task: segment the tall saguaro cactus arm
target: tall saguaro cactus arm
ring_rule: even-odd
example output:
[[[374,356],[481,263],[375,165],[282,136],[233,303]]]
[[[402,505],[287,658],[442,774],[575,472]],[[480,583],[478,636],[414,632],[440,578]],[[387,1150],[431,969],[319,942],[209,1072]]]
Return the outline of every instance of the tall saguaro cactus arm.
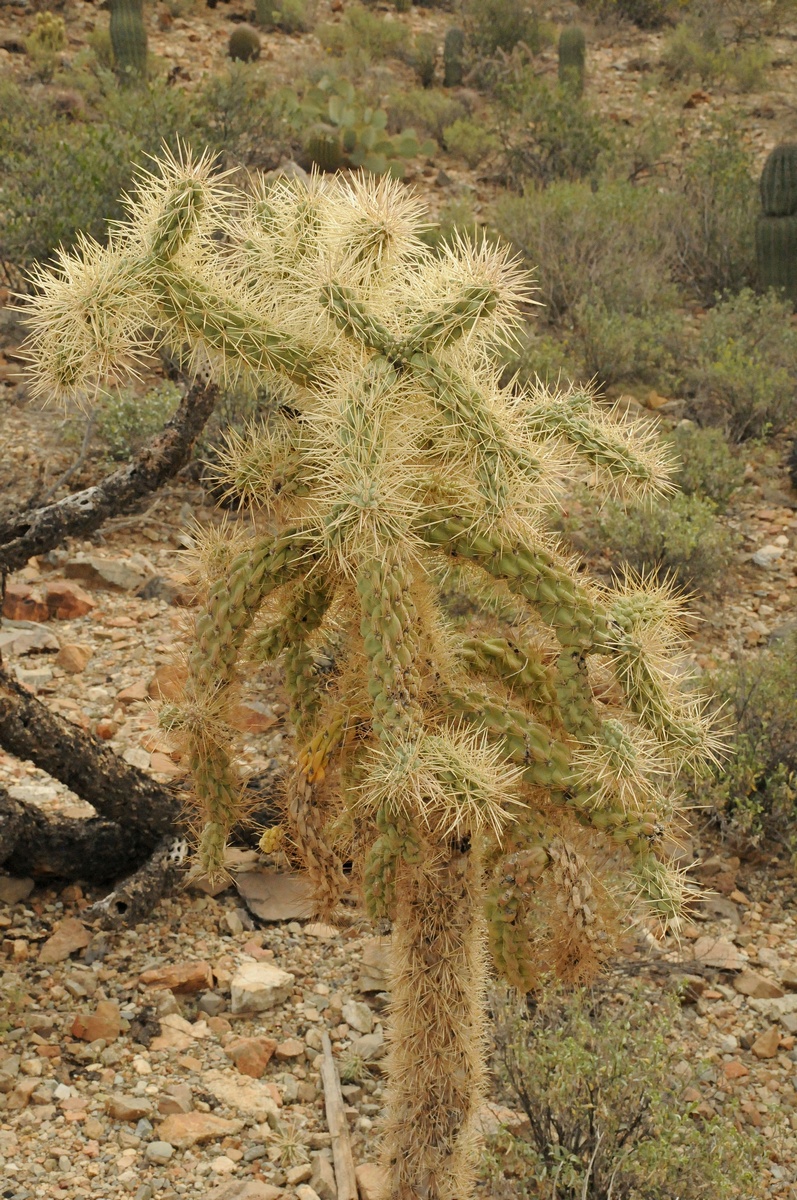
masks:
[[[319,911],[331,916],[340,895],[346,859],[371,914],[393,921],[394,963],[389,1112],[384,1141],[390,1200],[466,1200],[473,1192],[475,1116],[483,1095],[483,997],[488,955],[512,983],[525,987],[550,968],[576,980],[600,965],[630,892],[600,868],[594,847],[607,843],[653,914],[676,920],[683,884],[659,851],[676,806],[673,782],[680,765],[696,766],[716,751],[702,708],[672,664],[680,643],[677,603],[669,592],[630,578],[613,590],[593,584],[545,531],[543,516],[570,477],[589,468],[598,480],[642,494],[667,489],[667,462],[653,437],[600,406],[589,391],[523,393],[500,383],[500,351],[517,326],[529,286],[501,249],[462,241],[436,256],[422,242],[423,214],[411,193],[389,180],[322,178],[257,183],[244,195],[213,175],[208,160],[184,157],[142,180],[129,216],[104,248],[87,242],[40,276],[30,343],[38,389],[75,396],[120,375],[161,338],[215,378],[274,382],[284,402],[262,423],[230,438],[218,472],[227,489],[252,508],[256,535],[209,534],[198,552],[206,600],[195,624],[185,696],[162,715],[184,737],[195,782],[199,855],[210,874],[224,872],[226,838],[243,804],[230,711],[250,663],[281,658],[301,750],[285,796],[284,835],[313,878]],[[447,622],[439,587],[446,565],[459,564],[505,601],[511,595],[516,629],[498,620],[477,638],[463,637]]]

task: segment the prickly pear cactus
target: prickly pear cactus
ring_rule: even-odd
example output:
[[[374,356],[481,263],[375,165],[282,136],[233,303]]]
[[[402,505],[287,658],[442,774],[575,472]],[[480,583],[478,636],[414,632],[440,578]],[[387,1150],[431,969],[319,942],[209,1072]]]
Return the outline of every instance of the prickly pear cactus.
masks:
[[[122,82],[129,83],[145,78],[147,70],[147,36],[143,16],[143,0],[110,0],[110,34],[116,71]]]
[[[497,971],[522,988],[550,969],[576,980],[598,967],[635,894],[663,921],[676,920],[685,888],[660,848],[677,810],[676,773],[710,758],[714,746],[700,707],[675,663],[681,632],[678,602],[670,592],[630,576],[613,591],[591,581],[546,532],[544,517],[569,477],[586,469],[610,486],[644,494],[667,489],[667,465],[652,434],[597,406],[587,391],[520,393],[501,384],[500,350],[517,328],[530,284],[502,249],[461,240],[435,255],[422,243],[423,212],[411,193],[392,180],[330,177],[279,180],[239,195],[202,161],[166,162],[161,176],[142,180],[127,223],[114,230],[107,249],[88,241],[40,276],[30,342],[40,394],[91,392],[151,352],[154,336],[221,380],[269,381],[284,399],[273,418],[231,438],[221,470],[227,487],[254,509],[258,533],[208,532],[201,550],[206,592],[188,654],[189,678],[183,701],[164,710],[164,723],[181,734],[194,777],[199,856],[211,876],[224,873],[226,839],[243,808],[231,715],[240,678],[253,662],[282,659],[301,751],[284,796],[284,832],[315,883],[320,914],[331,914],[345,885],[341,863],[350,859],[370,913],[393,923],[393,956],[389,1107],[384,1150],[390,1200],[465,1200],[472,1195],[478,1109],[484,1095],[483,1016],[487,946]],[[446,619],[439,593],[453,569],[489,598],[480,637],[464,638]]]

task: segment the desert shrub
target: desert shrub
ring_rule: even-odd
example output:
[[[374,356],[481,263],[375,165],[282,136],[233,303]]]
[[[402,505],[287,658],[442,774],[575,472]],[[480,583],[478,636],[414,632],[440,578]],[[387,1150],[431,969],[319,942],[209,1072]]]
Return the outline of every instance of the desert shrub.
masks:
[[[66,47],[66,35],[64,19],[50,12],[37,12],[34,27],[25,42],[25,48],[28,59],[36,75],[44,82],[49,82],[52,78],[59,61],[61,51]]]
[[[609,141],[600,119],[588,106],[585,100],[568,87],[550,86],[536,75],[529,65],[509,60],[494,68],[491,79],[491,88],[498,105],[498,123],[496,131],[502,146],[504,172],[508,185],[521,191],[528,180],[544,185],[556,180],[579,180],[596,176],[599,159],[609,146]]]
[[[660,579],[671,577],[689,591],[712,592],[718,584],[735,546],[734,536],[717,520],[715,504],[699,495],[678,494],[671,500],[660,498],[627,511],[617,503],[610,503],[600,515],[600,527],[606,546],[622,564],[626,564],[636,571],[651,574]]]
[[[423,88],[430,88],[434,81],[435,69],[437,54],[437,40],[432,34],[420,33],[415,38],[412,54],[412,65]]]
[[[557,183],[541,191],[528,192],[524,197],[503,196],[494,207],[493,223],[498,232],[518,250],[535,270],[541,288],[538,297],[547,307],[548,320],[555,321],[572,312],[583,298],[602,300],[615,311],[641,314],[667,295],[668,264],[673,248],[667,221],[662,217],[662,206],[666,198],[653,191],[617,181],[594,190],[584,183]]]
[[[470,201],[466,196],[449,200],[438,213],[434,223],[421,232],[421,240],[433,249],[442,251],[444,247],[456,243],[457,239],[465,236],[474,241],[485,235],[476,218]]]
[[[196,144],[207,145],[218,151],[227,164],[240,163],[248,166],[275,167],[289,146],[288,116],[291,111],[291,95],[281,89],[274,89],[264,71],[254,63],[231,63],[224,73],[210,75],[195,101],[192,122]]]
[[[172,383],[166,381],[139,397],[130,389],[118,391],[100,401],[96,411],[96,430],[111,459],[118,461],[129,459],[147,440],[160,430],[178,406],[180,399],[179,389]]]
[[[699,29],[712,33],[726,43],[737,45],[746,41],[758,41],[765,37],[776,35],[787,21],[792,20],[797,13],[797,0],[686,0],[679,4],[679,11],[688,21]]]
[[[766,47],[759,45],[726,46],[717,29],[687,22],[678,26],[665,45],[661,59],[661,66],[666,76],[671,80],[699,81],[705,85],[727,81],[743,92],[754,90],[762,85],[769,56]]]
[[[387,106],[388,118],[388,129],[392,134],[408,127],[430,134],[442,145],[445,129],[457,121],[467,117],[468,111],[462,101],[440,90],[419,88],[393,93]]]
[[[358,3],[346,9],[343,20],[338,24],[322,24],[317,27],[316,33],[324,49],[335,56],[344,57],[352,70],[362,70],[375,60],[406,55],[409,47],[409,33],[406,25],[399,21],[385,19],[371,12]]]
[[[536,55],[551,39],[550,30],[534,6],[530,5],[527,0],[466,0],[463,14],[470,48],[473,55],[478,58],[490,58],[500,51],[511,52],[520,42]]]
[[[611,21],[618,20],[629,21],[644,29],[657,29],[669,22],[672,6],[671,0],[580,0],[580,6],[590,13],[598,21]]]
[[[443,138],[447,150],[454,155],[463,159],[471,168],[475,168],[487,157],[497,149],[499,144],[496,137],[476,121],[469,118],[460,118],[444,129]]]
[[[700,424],[722,424],[733,442],[775,435],[794,419],[797,394],[797,332],[791,324],[792,306],[772,292],[759,297],[747,288],[737,295],[725,298],[706,315],[701,327],[690,375],[691,386],[694,393],[693,412]]]
[[[682,338],[682,319],[670,305],[673,295],[667,296],[665,287],[664,302],[644,304],[639,312],[613,309],[600,294],[593,293],[580,299],[573,309],[574,340],[578,346],[584,374],[602,385],[609,386],[628,380],[647,381],[665,389],[671,384],[678,368]]]
[[[749,658],[716,673],[711,682],[716,704],[722,706],[729,729],[728,754],[714,778],[700,789],[699,798],[726,832],[744,843],[755,843],[766,835],[787,839],[793,854],[797,850],[796,819],[797,815],[797,723],[794,715],[797,710],[797,634],[793,634]]]
[[[724,512],[732,495],[742,485],[744,469],[740,459],[733,454],[721,430],[714,428],[701,428],[685,420],[667,435],[667,439],[672,445],[678,464],[673,476],[674,481],[684,494],[702,497],[713,502],[719,512]]]
[[[312,31],[315,24],[316,14],[316,0],[256,0],[257,23],[265,29],[278,29],[286,33],[292,34]]]
[[[677,1002],[670,996],[645,997],[641,992],[620,999],[584,989],[568,994],[550,988],[535,994],[530,1002],[495,999],[495,1067],[506,1098],[523,1108],[530,1128],[516,1136],[503,1132],[493,1143],[486,1163],[495,1200],[524,1197],[549,1200],[700,1200],[750,1200],[763,1194],[755,1178],[761,1152],[751,1137],[739,1133],[727,1116],[694,1120],[695,1105],[683,1098],[684,1083],[674,1069],[683,1052],[671,1035]],[[503,1179],[507,1165],[515,1178]]]
[[[755,279],[754,224],[759,209],[758,186],[754,175],[751,155],[730,123],[723,123],[704,134],[686,159],[681,171],[676,200],[671,212],[676,254],[676,272],[679,280],[705,304],[712,304],[720,292],[741,290]]]
[[[538,378],[547,387],[566,386],[584,377],[582,363],[566,337],[553,337],[549,332],[542,332],[536,323],[530,323],[524,330],[517,346],[507,355],[505,375],[506,382],[516,376],[521,386],[533,385]]]

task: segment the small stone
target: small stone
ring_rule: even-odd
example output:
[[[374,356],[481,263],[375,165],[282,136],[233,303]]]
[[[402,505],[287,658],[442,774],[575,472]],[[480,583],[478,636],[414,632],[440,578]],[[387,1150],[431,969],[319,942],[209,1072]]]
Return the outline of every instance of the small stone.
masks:
[[[334,1172],[331,1160],[325,1155],[319,1153],[311,1156],[311,1163],[313,1167],[313,1171],[310,1181],[310,1185],[322,1200],[337,1200],[337,1190]]]
[[[388,990],[390,977],[390,940],[386,938],[374,938],[366,941],[363,946],[361,974],[358,983],[358,987],[361,992],[380,992]]]
[[[145,701],[147,698],[147,688],[144,681],[137,681],[137,682],[122,689],[118,692],[116,697],[117,703],[125,706],[132,703]]]
[[[124,1095],[119,1093],[113,1093],[106,1102],[106,1110],[112,1119],[127,1122],[137,1122],[141,1119],[150,1116],[152,1112],[152,1103],[150,1098]]]
[[[235,1169],[236,1165],[234,1161],[225,1155],[221,1155],[211,1161],[211,1170],[218,1175],[231,1174]]]
[[[188,1084],[174,1084],[167,1087],[158,1101],[158,1111],[164,1116],[180,1113],[190,1112],[193,1108],[193,1097],[191,1089]]]
[[[374,1024],[374,1015],[368,1005],[360,1001],[348,1000],[342,1007],[343,1020],[353,1029],[361,1034],[371,1034]]]
[[[0,654],[7,655],[26,655],[59,650],[60,644],[56,636],[48,629],[40,625],[29,622],[18,622],[11,626],[5,626],[0,632]]]
[[[203,1075],[203,1086],[226,1106],[236,1111],[241,1115],[261,1123],[265,1122],[273,1129],[280,1129],[279,1109],[272,1094],[272,1085],[264,1082],[241,1078],[226,1070],[204,1070]]]
[[[772,569],[777,566],[784,553],[785,547],[773,544],[767,544],[751,555],[751,561],[756,565],[764,569]]]
[[[0,875],[0,903],[12,905],[28,898],[34,889],[34,879],[27,877],[16,877],[5,875]]]
[[[266,732],[278,723],[278,719],[268,707],[255,702],[236,704],[230,712],[230,722],[235,729],[244,732],[259,734]]]
[[[83,1131],[86,1137],[90,1139],[99,1141],[106,1136],[106,1128],[104,1124],[95,1117],[89,1117],[83,1125]]]
[[[213,987],[213,978],[210,966],[206,961],[197,961],[156,968],[143,972],[139,977],[139,982],[146,987],[157,987],[166,988],[177,994],[193,994]]]
[[[308,918],[312,916],[314,905],[314,895],[313,884],[307,875],[296,873],[282,873],[260,869],[240,872],[236,878],[236,886],[250,912],[263,921],[288,921],[294,918]]]
[[[209,1113],[191,1112],[182,1114],[171,1114],[158,1127],[159,1136],[177,1149],[185,1150],[197,1144],[217,1140],[239,1133],[243,1126],[242,1120],[221,1118]]]
[[[182,697],[187,677],[187,668],[179,663],[168,663],[159,667],[147,685],[147,694],[149,698],[159,700],[178,700]]]
[[[205,1194],[205,1200],[286,1200],[286,1195],[283,1189],[266,1183],[261,1180],[227,1180]]]
[[[727,1079],[731,1080],[743,1078],[749,1075],[749,1068],[738,1060],[734,1059],[723,1064],[723,1072]]]
[[[785,968],[781,975],[781,982],[784,988],[790,992],[797,992],[797,967],[790,965]],[[2,887],[2,881],[0,881],[0,887]]]
[[[383,1167],[373,1163],[362,1163],[355,1168],[355,1177],[358,1188],[360,1200],[382,1200],[387,1191],[387,1173]]]
[[[235,973],[231,982],[231,1010],[234,1014],[246,1012],[263,1012],[286,1000],[290,994],[295,980],[294,975],[270,963],[248,963],[241,966]]]
[[[84,616],[92,610],[96,605],[92,597],[78,585],[62,581],[54,581],[47,584],[44,589],[46,602],[50,616],[59,620],[71,620]]]
[[[55,665],[61,668],[68,674],[79,674],[84,671],[93,653],[92,647],[84,644],[68,643],[61,647],[54,661]]]
[[[352,1040],[351,1048],[353,1054],[357,1055],[366,1061],[379,1058],[385,1053],[386,1049],[383,1032],[380,1027],[374,1032]]]
[[[303,1042],[293,1038],[289,1038],[275,1046],[275,1057],[281,1061],[288,1061],[304,1057],[305,1046]]]
[[[159,1140],[149,1143],[144,1150],[145,1156],[148,1160],[157,1164],[165,1164],[170,1160],[174,1153],[174,1147],[168,1142]]]
[[[228,932],[234,936],[242,934],[244,930],[244,926],[238,913],[234,911],[227,911],[222,918],[222,923]]]
[[[56,928],[53,934],[44,943],[39,954],[39,963],[54,964],[65,960],[73,953],[88,946],[90,939],[89,933],[81,922],[73,918],[64,918]]]
[[[297,1200],[321,1200],[316,1191],[308,1184],[302,1184],[297,1187],[296,1192]]]
[[[286,1181],[289,1185],[293,1186],[310,1181],[313,1174],[313,1166],[309,1163],[304,1163],[294,1166],[286,1171]]]
[[[766,1059],[774,1057],[777,1053],[780,1041],[780,1031],[777,1026],[772,1026],[769,1030],[759,1035],[753,1043],[751,1049],[753,1054],[760,1059]]]
[[[215,1017],[225,1009],[225,1001],[223,997],[214,991],[208,991],[201,996],[197,1004],[197,1011],[206,1013],[210,1017]]]
[[[340,935],[340,930],[333,926],[319,922],[309,922],[304,929],[305,935],[316,938],[320,940],[331,940]]]
[[[13,621],[46,622],[49,617],[49,610],[46,602],[41,593],[22,583],[7,582],[2,607],[2,616],[8,620]]]
[[[255,1079],[261,1079],[276,1049],[277,1043],[268,1037],[254,1037],[252,1038],[239,1038],[227,1045],[226,1050],[240,1072]]]
[[[707,966],[714,967],[721,970],[743,970],[745,962],[736,946],[726,939],[706,936],[700,938],[695,942],[693,951],[695,960],[703,962]]]
[[[65,565],[64,572],[68,577],[82,579],[94,587],[106,587],[126,591],[133,591],[143,586],[155,573],[151,563],[140,554],[125,558],[104,557],[97,555],[78,554]]]
[[[758,999],[776,999],[784,996],[784,990],[777,984],[750,970],[744,970],[739,976],[734,979],[733,985],[736,991],[743,995]]]
[[[94,1012],[88,1015],[78,1014],[73,1021],[71,1029],[72,1036],[90,1043],[102,1039],[107,1042],[116,1041],[121,1031],[121,1018],[118,1003],[104,999],[98,1003]]]

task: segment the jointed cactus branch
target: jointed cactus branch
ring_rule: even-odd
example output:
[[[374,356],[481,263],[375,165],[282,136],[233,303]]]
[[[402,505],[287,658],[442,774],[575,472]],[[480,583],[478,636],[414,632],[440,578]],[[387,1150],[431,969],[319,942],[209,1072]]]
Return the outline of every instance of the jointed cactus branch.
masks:
[[[223,872],[226,837],[242,806],[230,710],[248,663],[281,656],[302,751],[286,789],[284,834],[314,881],[319,911],[331,917],[342,887],[342,860],[349,858],[371,915],[392,920],[394,959],[389,1111],[384,1142],[391,1200],[466,1200],[473,1195],[474,1119],[483,1094],[482,1020],[488,934],[495,967],[523,988],[551,969],[578,980],[599,966],[609,948],[614,912],[631,904],[629,889],[591,865],[596,841],[607,842],[646,912],[676,920],[685,887],[659,850],[676,808],[674,775],[717,752],[699,700],[684,691],[672,661],[679,648],[677,600],[643,579],[600,588],[554,547],[541,516],[566,479],[589,467],[610,484],[649,494],[666,489],[668,463],[653,437],[604,410],[588,391],[524,394],[499,386],[499,350],[512,338],[528,288],[502,250],[461,241],[437,256],[422,243],[423,216],[416,201],[394,181],[321,177],[256,183],[245,196],[213,174],[209,159],[165,158],[159,176],[143,179],[129,216],[104,249],[87,241],[39,276],[30,343],[39,392],[89,393],[136,365],[161,339],[217,377],[277,381],[286,401],[266,422],[230,437],[218,468],[221,484],[270,521],[271,534],[210,534],[200,549],[207,599],[196,621],[184,698],[163,716],[183,736],[196,787],[199,855],[211,875]],[[445,618],[439,587],[451,563],[463,563],[495,596],[493,627],[479,638],[462,638]]]

